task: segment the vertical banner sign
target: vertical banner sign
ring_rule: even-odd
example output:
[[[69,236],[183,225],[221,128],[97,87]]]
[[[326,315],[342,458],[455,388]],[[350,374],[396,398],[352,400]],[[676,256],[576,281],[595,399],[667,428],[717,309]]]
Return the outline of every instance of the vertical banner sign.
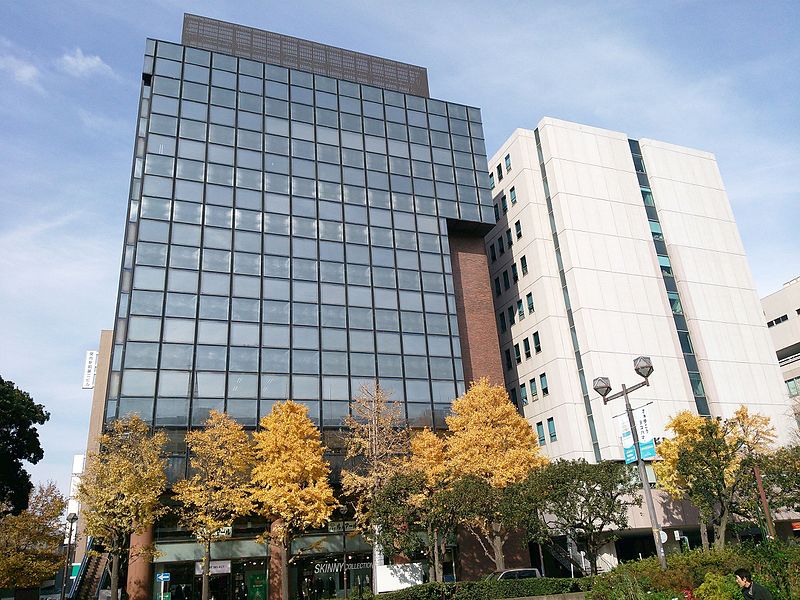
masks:
[[[652,423],[647,405],[633,410],[633,416],[639,438],[639,446],[642,459],[652,459],[656,457],[654,436],[652,428]],[[626,413],[615,417],[623,448],[625,461],[628,464],[636,462],[636,453],[634,448],[633,439]]]
[[[94,389],[97,370],[97,363],[99,352],[97,351],[87,351],[86,355],[83,380],[82,389]]]

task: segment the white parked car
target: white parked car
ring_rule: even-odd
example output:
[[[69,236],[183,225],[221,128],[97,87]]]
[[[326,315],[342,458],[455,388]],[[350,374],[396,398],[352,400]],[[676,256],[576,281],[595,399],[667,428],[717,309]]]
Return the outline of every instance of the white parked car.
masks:
[[[516,569],[509,569],[502,571],[492,573],[485,579],[490,580],[503,580],[501,581],[519,579],[536,578],[541,577],[540,571],[536,568],[520,568]]]

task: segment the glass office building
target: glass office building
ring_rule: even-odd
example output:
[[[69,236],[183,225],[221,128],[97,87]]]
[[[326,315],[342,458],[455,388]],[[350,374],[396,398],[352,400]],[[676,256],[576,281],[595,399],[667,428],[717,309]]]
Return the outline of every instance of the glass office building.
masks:
[[[187,468],[181,432],[205,421],[211,409],[224,410],[246,426],[254,428],[275,402],[289,398],[307,405],[311,418],[323,428],[339,426],[360,386],[377,382],[403,402],[410,425],[441,427],[451,401],[464,391],[465,378],[449,237],[450,230],[485,232],[494,222],[479,109],[427,97],[427,74],[422,68],[186,14],[183,44],[147,40],[105,420],[137,413],[157,427],[174,430],[170,468],[177,477]]]
[[[445,414],[469,381],[485,375],[500,383],[503,378],[483,236],[495,224],[479,109],[430,98],[425,68],[207,18],[185,15],[182,44],[148,39],[144,59],[134,160],[105,409],[105,422],[134,413],[168,433],[167,459],[170,479],[181,479],[188,469],[185,432],[204,423],[212,409],[224,410],[251,430],[276,402],[289,398],[307,405],[310,417],[321,427],[335,473],[342,457],[338,432],[360,387],[378,383],[403,405],[409,426],[443,428]],[[337,512],[330,524],[294,539],[290,582],[291,598],[336,597],[359,585],[369,586],[372,550],[362,537],[351,535],[353,514]],[[256,540],[266,525],[252,518],[234,522],[230,538],[213,544],[213,592],[217,600],[263,598],[268,549]],[[196,571],[201,549],[169,515],[131,542],[131,547],[156,543],[155,571],[172,574],[169,592],[184,599],[200,593]],[[152,564],[133,560],[128,571],[128,595],[134,600],[154,598]],[[461,570],[459,576],[475,577],[488,568],[477,564]]]

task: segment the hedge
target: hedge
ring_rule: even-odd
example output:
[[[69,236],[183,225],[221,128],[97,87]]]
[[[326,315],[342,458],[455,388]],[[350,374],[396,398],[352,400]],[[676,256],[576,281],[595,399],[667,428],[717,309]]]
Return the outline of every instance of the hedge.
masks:
[[[591,600],[670,600],[684,597],[683,591],[694,591],[706,582],[698,597],[713,599],[730,583],[731,573],[738,568],[748,568],[753,572],[755,580],[771,590],[774,600],[800,600],[800,546],[777,543],[755,545],[734,545],[722,549],[700,550],[668,555],[668,571],[661,571],[656,557],[621,564],[611,572],[591,578],[562,579],[556,578],[538,578],[503,581],[488,581],[422,584],[395,592],[379,595],[379,600],[491,600],[585,591]],[[352,595],[353,600],[372,600],[372,595],[365,591],[364,596]]]
[[[398,591],[384,594],[377,596],[380,600],[478,600],[514,598],[552,594],[559,594],[587,590],[590,580],[586,578],[567,579],[561,578],[532,578],[528,579],[501,581],[482,581],[446,583],[438,583],[434,582],[415,586]],[[361,600],[367,600],[373,597],[365,593]]]

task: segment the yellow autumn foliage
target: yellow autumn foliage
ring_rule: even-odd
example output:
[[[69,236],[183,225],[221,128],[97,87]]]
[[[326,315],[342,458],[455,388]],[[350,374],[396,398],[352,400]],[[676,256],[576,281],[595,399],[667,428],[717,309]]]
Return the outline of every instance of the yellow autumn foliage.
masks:
[[[190,431],[186,436],[193,476],[180,481],[172,487],[179,504],[178,513],[182,526],[192,531],[200,542],[207,543],[220,537],[219,531],[224,527],[231,526],[236,517],[245,515],[254,510],[250,482],[253,459],[252,445],[247,434],[241,425],[224,413],[212,410],[203,428]]]
[[[319,430],[308,417],[308,410],[304,405],[289,400],[275,404],[270,414],[263,417],[260,422],[260,430],[254,434],[256,460],[253,472],[253,498],[259,505],[259,511],[270,521],[283,520],[283,544],[287,543],[290,531],[301,531],[310,527],[322,527],[329,519],[332,511],[337,505],[329,479],[330,468],[324,457],[324,451]]]
[[[446,478],[447,471],[446,452],[446,443],[444,439],[436,434],[427,427],[410,437],[411,455],[408,462],[409,468],[421,472],[426,477],[426,484],[428,488],[434,488],[441,484]]]
[[[44,485],[40,484],[31,494],[28,507],[17,515],[7,514],[0,517],[0,588],[34,587],[51,578],[63,564],[62,546],[65,535],[64,527],[61,521],[67,502],[53,481]]]
[[[136,414],[129,418],[115,420],[99,440],[100,452],[87,455],[85,470],[81,476],[77,497],[81,504],[85,523],[85,534],[97,539],[111,552],[116,554],[124,551],[127,538],[131,533],[142,531],[151,525],[164,511],[160,498],[166,487],[165,463],[161,455],[167,435],[162,431],[151,434],[150,426]]]
[[[768,451],[775,439],[774,428],[770,426],[770,419],[760,414],[751,414],[746,406],[742,405],[730,418],[717,421],[720,435],[724,440],[727,452],[720,455],[728,457],[726,463],[717,465],[723,487],[730,487],[742,476],[741,471],[743,461],[747,458]],[[685,453],[691,452],[701,439],[703,426],[708,423],[706,418],[687,411],[682,411],[674,416],[666,425],[666,429],[673,431],[673,437],[664,439],[657,447],[657,453],[662,460],[653,464],[659,487],[675,498],[682,498],[695,481],[697,474],[685,472],[678,468],[679,457]]]
[[[688,483],[685,477],[678,472],[677,465],[681,451],[692,444],[700,438],[700,429],[706,418],[689,411],[682,411],[675,415],[666,425],[665,429],[673,431],[674,437],[666,438],[657,446],[657,454],[663,460],[653,463],[653,467],[656,474],[659,488],[664,490],[671,496],[678,499],[683,498]]]
[[[454,402],[451,416],[445,418],[451,435],[447,439],[447,468],[455,476],[472,475],[486,480],[492,487],[501,488],[523,481],[533,469],[544,465],[547,459],[540,454],[536,436],[529,424],[517,411],[509,400],[506,390],[501,386],[492,386],[485,377],[471,385],[468,391]]]
[[[79,484],[77,497],[80,503],[85,525],[84,533],[102,544],[107,552],[111,554],[111,597],[117,597],[121,558],[130,535],[148,529],[166,509],[161,502],[161,496],[166,490],[165,462],[161,454],[166,441],[166,434],[162,431],[151,433],[150,425],[135,415],[113,421],[99,440],[100,452],[87,455],[86,465]]]

